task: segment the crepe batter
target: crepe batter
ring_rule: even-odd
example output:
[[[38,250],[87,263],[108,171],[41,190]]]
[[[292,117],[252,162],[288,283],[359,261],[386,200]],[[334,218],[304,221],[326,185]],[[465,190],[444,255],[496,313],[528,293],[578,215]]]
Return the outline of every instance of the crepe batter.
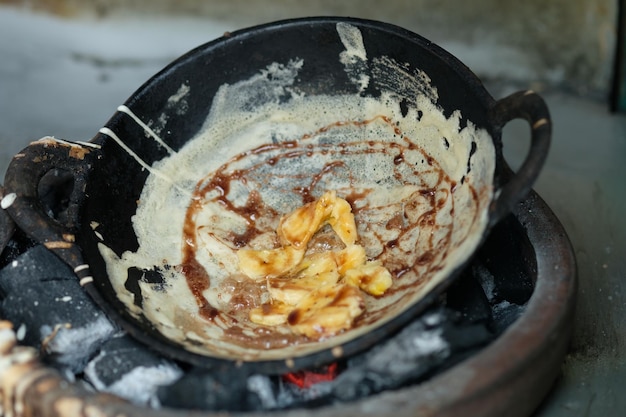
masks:
[[[346,49],[338,57],[355,86],[363,92],[372,82],[382,93],[376,98],[356,94],[311,96],[298,91],[296,78],[306,63],[297,57],[286,63],[274,63],[248,79],[231,85],[224,84],[213,99],[210,114],[199,134],[178,151],[151,165],[133,223],[140,249],[118,257],[103,241],[99,246],[116,293],[133,314],[143,314],[161,333],[192,351],[212,356],[250,360],[274,359],[299,355],[340,344],[389,320],[425,295],[473,252],[487,223],[487,208],[491,200],[495,155],[491,136],[468,121],[461,129],[459,111],[446,118],[436,103],[438,96],[427,75],[386,57],[369,61],[359,29],[341,22],[336,30]],[[360,238],[369,259],[380,259],[394,276],[394,284],[383,297],[367,297],[365,313],[351,330],[315,344],[290,332],[288,328],[258,326],[245,319],[248,309],[267,301],[267,291],[238,272],[236,251],[243,247],[261,248],[275,245],[275,231],[280,217],[331,189],[352,205]],[[162,284],[139,281],[143,298],[139,306],[125,284],[132,268],[157,272],[164,277]],[[123,146],[123,140],[107,129],[101,130]],[[177,100],[193,92],[181,87]],[[146,133],[159,141],[157,134],[145,126]],[[121,110],[134,117],[129,108]]]

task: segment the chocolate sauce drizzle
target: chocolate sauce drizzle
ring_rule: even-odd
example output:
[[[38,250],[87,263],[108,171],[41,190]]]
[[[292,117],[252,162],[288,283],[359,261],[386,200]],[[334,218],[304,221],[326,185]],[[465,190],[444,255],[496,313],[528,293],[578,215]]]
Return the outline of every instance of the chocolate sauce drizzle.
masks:
[[[256,237],[273,231],[281,215],[287,214],[268,206],[263,196],[266,190],[297,195],[302,205],[315,200],[322,192],[327,179],[341,177],[347,185],[336,191],[351,204],[356,219],[362,245],[368,249],[368,256],[381,260],[394,276],[394,284],[383,297],[413,292],[426,283],[433,273],[442,268],[449,251],[454,230],[455,201],[451,196],[460,186],[449,177],[435,159],[404,133],[390,117],[380,115],[371,119],[358,121],[341,121],[327,125],[296,140],[268,143],[237,155],[196,183],[186,214],[182,233],[183,249],[183,260],[180,268],[198,305],[198,313],[209,322],[215,322],[218,316],[227,324],[223,327],[228,337],[258,348],[282,347],[287,343],[299,343],[304,336],[283,335],[274,338],[271,331],[248,326],[255,334],[254,341],[242,331],[249,325],[225,310],[212,306],[203,294],[211,286],[211,277],[197,259],[199,247],[197,217],[207,203],[214,203],[245,220],[245,231],[220,237],[233,251],[246,246]],[[399,201],[392,199],[393,203],[376,206],[370,199],[373,192],[384,190],[385,184],[378,185],[362,180],[369,175],[349,165],[348,161],[374,154],[389,159],[393,168],[390,174],[395,185],[415,186],[420,190]],[[384,126],[395,137],[394,141],[374,137],[365,141],[346,141],[345,129],[367,129],[375,124]],[[305,169],[298,173],[284,174],[280,167],[287,163],[309,167],[308,161],[316,157],[323,157],[324,164],[318,165],[315,172]],[[469,222],[474,224],[479,214],[478,193],[466,180],[471,196],[471,207],[463,207],[463,212],[471,210]],[[357,325],[373,323],[385,314],[385,307],[368,311],[359,319]],[[236,205],[231,195],[235,183],[246,188],[248,192],[245,204]],[[234,295],[235,304],[241,300],[241,295]],[[410,274],[412,279],[402,279]]]

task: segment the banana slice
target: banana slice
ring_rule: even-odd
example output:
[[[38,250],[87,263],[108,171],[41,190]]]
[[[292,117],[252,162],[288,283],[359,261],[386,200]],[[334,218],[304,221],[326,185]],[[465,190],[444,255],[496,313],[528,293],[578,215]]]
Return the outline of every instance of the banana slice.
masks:
[[[264,250],[241,249],[237,253],[239,264],[239,268],[244,274],[253,279],[258,280],[274,277],[278,277],[284,275],[293,269],[297,267],[304,257],[305,250],[299,250],[290,245],[276,249]]]
[[[296,305],[311,292],[322,286],[334,285],[339,281],[340,275],[335,271],[329,271],[316,275],[284,280],[278,279],[274,280],[270,280],[268,290],[273,301],[279,301],[292,306]]]
[[[338,235],[345,245],[353,245],[357,239],[357,230],[355,221],[350,204],[345,199],[337,198],[333,193],[333,202],[332,209],[327,221],[335,232]]]
[[[252,309],[249,314],[250,320],[255,323],[267,326],[278,326],[286,323],[289,315],[294,307],[280,302],[274,302],[272,303],[268,303]]]
[[[351,328],[355,318],[361,315],[364,310],[364,300],[358,288],[348,284],[339,284],[330,286],[325,286],[311,292],[304,298],[298,304],[288,315],[288,322],[295,333],[302,334],[310,338],[315,339],[332,336],[340,332]]]
[[[390,288],[393,282],[391,274],[378,260],[373,262],[368,262],[356,268],[346,271],[344,277],[345,282],[358,287],[369,294],[375,296],[381,296]]]
[[[284,279],[283,278],[273,279],[269,281],[268,289],[272,299],[283,302],[287,304],[295,305],[310,292],[318,288],[330,285],[335,284],[339,281],[346,271],[363,265],[366,261],[365,249],[357,245],[351,245],[341,251],[335,252],[324,252],[318,253],[305,257],[300,265],[303,269],[297,273],[297,277]]]
[[[278,229],[278,235],[283,245],[291,245],[297,248],[302,248],[306,246],[313,235],[323,226],[328,223],[341,239],[344,244],[351,245],[355,243],[357,239],[357,230],[356,225],[350,204],[345,199],[337,198],[335,190],[325,193],[321,198],[314,202],[309,203],[291,213],[291,214],[281,219]]]
[[[300,264],[296,273],[296,277],[311,277],[329,272],[335,271],[338,269],[336,256],[334,252],[330,251],[323,252],[320,252],[308,255],[304,257]]]
[[[272,302],[250,310],[250,320],[255,323],[270,326],[288,324],[294,332],[315,339],[328,337],[351,328],[355,319],[363,313],[365,307],[362,291],[375,296],[383,295],[392,285],[392,275],[379,261],[372,262],[367,260],[365,248],[355,243],[358,238],[355,220],[349,202],[337,197],[335,191],[326,192],[318,201],[306,204],[280,220],[277,232],[282,248],[266,250],[241,249],[237,252],[240,270],[249,277],[258,281],[265,280]],[[341,249],[310,253],[306,253],[312,237],[327,223],[345,246]]]
[[[283,245],[290,245],[299,248],[305,248],[311,238],[319,229],[331,214],[333,205],[336,198],[335,192],[326,193],[318,200],[304,205],[285,217],[281,218],[277,231],[278,237]]]
[[[335,253],[335,260],[337,265],[338,271],[343,276],[348,270],[356,268],[362,265],[367,261],[365,249],[359,245],[350,245],[344,249]]]

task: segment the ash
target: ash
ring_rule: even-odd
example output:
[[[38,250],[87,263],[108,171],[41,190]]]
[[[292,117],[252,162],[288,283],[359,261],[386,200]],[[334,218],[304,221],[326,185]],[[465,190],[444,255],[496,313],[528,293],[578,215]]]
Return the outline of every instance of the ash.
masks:
[[[527,260],[515,260],[520,248],[505,243],[513,240],[509,234],[500,239],[505,225],[491,237],[464,273],[433,306],[396,334],[369,350],[334,364],[335,378],[303,386],[285,375],[246,375],[235,369],[225,373],[195,368],[161,356],[128,336],[107,318],[82,289],[72,271],[44,247],[32,243],[18,230],[5,248],[0,248],[0,318],[11,320],[21,344],[38,347],[45,363],[60,370],[68,379],[100,391],[111,393],[136,404],[154,408],[164,407],[213,411],[259,411],[313,407],[356,400],[385,391],[420,383],[471,356],[494,340],[521,315],[532,292],[532,279]],[[311,369],[313,374],[325,369]],[[495,247],[498,256],[492,256]]]

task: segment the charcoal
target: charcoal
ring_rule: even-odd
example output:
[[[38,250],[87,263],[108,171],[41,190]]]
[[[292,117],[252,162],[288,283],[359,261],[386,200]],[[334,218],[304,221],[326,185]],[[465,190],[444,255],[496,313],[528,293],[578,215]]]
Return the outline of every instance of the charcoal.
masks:
[[[517,293],[513,293],[510,289],[502,288],[501,280],[498,280],[485,263],[476,260],[471,267],[472,273],[481,287],[489,304],[490,314],[489,327],[491,331],[497,335],[501,334],[518,318],[522,315],[525,310],[526,302],[529,296],[527,278],[522,272],[518,272],[523,275],[519,285],[523,288]],[[516,302],[511,302],[507,299],[521,300],[521,304]]]
[[[300,387],[281,378],[278,381],[278,389],[276,397],[276,409],[282,409],[299,408],[303,407],[312,408],[328,404],[330,398],[334,387],[334,382],[321,382],[305,387]]]
[[[98,390],[120,396],[138,405],[145,405],[158,406],[156,393],[159,386],[171,384],[182,376],[183,372],[178,365],[154,353],[146,347],[138,343],[126,334],[119,334],[103,344],[97,355],[87,365],[84,371],[85,380]]]
[[[508,327],[522,315],[525,310],[526,305],[520,305],[508,302],[509,301],[503,301],[493,306],[493,319],[492,326],[496,334],[500,334],[505,331]]]
[[[442,336],[449,342],[452,347],[452,352],[445,362],[440,365],[435,372],[440,372],[457,364],[470,357],[482,349],[496,338],[496,334],[492,330],[488,323],[463,323],[465,324],[454,326],[446,326],[444,327]]]
[[[461,325],[454,326],[444,325],[442,328],[442,337],[449,342],[453,352],[471,350],[477,347],[482,347],[493,339],[494,339],[494,334],[488,329],[487,324],[464,323]]]
[[[531,296],[534,288],[533,278],[536,274],[537,270],[536,258],[533,247],[522,225],[517,221],[513,215],[509,215],[494,227],[488,238],[478,252],[477,258],[482,267],[489,271],[493,284],[493,295],[497,302],[504,300],[520,305],[526,303]]]
[[[284,410],[304,407],[311,408],[326,405],[332,400],[332,392],[334,388],[334,381],[320,382],[302,386],[289,381],[285,376],[254,375],[248,378],[247,387],[249,391],[255,395],[258,400],[248,411]],[[320,369],[308,370],[299,372],[314,372],[323,371],[323,367]]]
[[[428,312],[406,327],[394,337],[376,346],[371,350],[352,359],[348,363],[348,369],[341,374],[333,383],[333,394],[335,398],[343,401],[352,400],[379,392],[385,389],[393,389],[419,379],[441,364],[450,356],[452,346],[442,337],[442,328],[446,323],[449,313],[442,309],[436,309]]]
[[[247,382],[248,398],[255,401],[248,401],[248,407],[245,411],[258,411],[285,410],[305,407],[310,408],[327,405],[332,399],[333,382],[323,382],[305,387],[301,387],[289,382],[283,377],[279,376],[257,375],[253,375],[248,378]]]
[[[37,243],[30,238],[20,229],[16,229],[13,233],[10,240],[6,244],[4,250],[0,251],[0,270],[11,263],[18,257],[29,249],[37,245]]]
[[[117,330],[81,288],[76,277],[69,267],[43,246],[35,246],[25,252],[0,271],[0,291],[3,295],[0,305],[0,313],[2,317],[11,321],[15,328],[19,330],[20,342],[41,349],[46,362],[59,368],[67,368],[76,373],[80,373],[90,358],[94,354],[104,341],[111,337]]]
[[[257,375],[248,378],[248,390],[254,393],[259,400],[253,411],[296,408],[301,407],[312,408],[334,402],[352,401],[387,390],[418,383],[468,357],[493,340],[495,336],[488,327],[489,323],[484,314],[480,314],[480,320],[444,306],[435,306],[406,327],[395,336],[365,352],[352,357],[339,366],[343,371],[333,381],[316,384],[309,388],[303,389],[280,378]]]
[[[249,411],[261,411],[277,409],[278,407],[278,401],[277,397],[279,388],[275,378],[265,375],[252,375],[247,380],[246,387],[249,392],[256,397],[257,401],[251,403],[252,407]]]
[[[445,308],[437,307],[428,312],[402,330],[399,334],[371,350],[349,361],[348,369],[333,382],[334,387],[333,392],[335,399],[343,401],[356,399],[383,391],[417,383],[465,358],[478,349],[483,347],[495,338],[488,328],[486,323],[471,323],[458,312]]]
[[[494,276],[492,272],[480,261],[475,261],[470,267],[472,274],[480,285],[482,289],[485,296],[490,304],[494,302],[496,298],[496,281]]]
[[[490,303],[485,291],[474,272],[474,268],[468,268],[450,287],[446,293],[446,306],[451,309],[460,312],[466,321],[473,323],[488,323],[492,318],[492,311]]]
[[[194,368],[177,381],[169,386],[163,386],[158,389],[157,393],[160,404],[167,407],[219,411],[244,411],[256,406],[261,401],[255,394],[247,389],[247,376],[234,368],[212,371]]]

